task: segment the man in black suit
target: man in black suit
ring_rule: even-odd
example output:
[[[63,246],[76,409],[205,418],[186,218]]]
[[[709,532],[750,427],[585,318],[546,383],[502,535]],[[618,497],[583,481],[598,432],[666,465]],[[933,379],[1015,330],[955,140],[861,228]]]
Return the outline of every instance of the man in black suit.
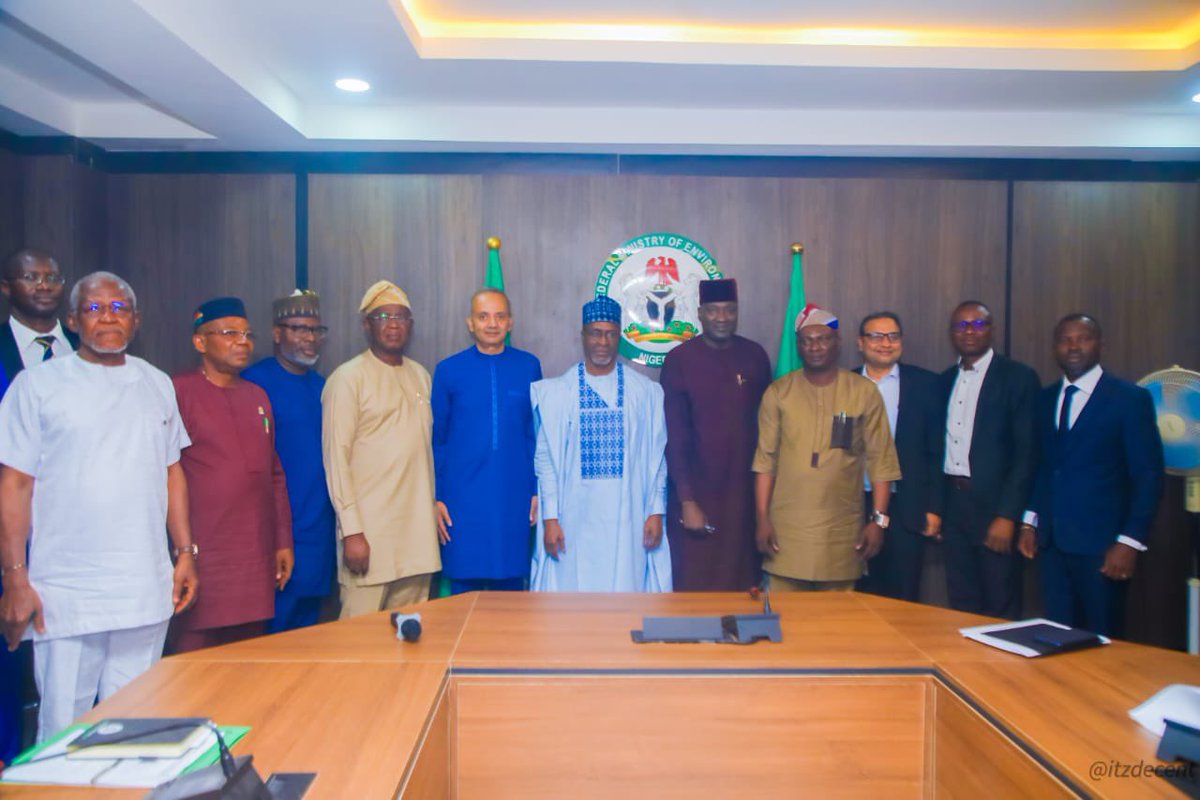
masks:
[[[3,371],[3,386],[10,384],[21,370],[35,363],[72,353],[79,342],[77,337],[63,328],[59,320],[65,292],[64,278],[55,259],[46,253],[35,249],[23,249],[7,258],[0,269],[0,293],[8,299],[10,314],[8,322],[0,326],[0,367]]]
[[[1031,560],[1039,551],[1045,615],[1054,621],[1116,636],[1122,633],[1125,591],[1134,572],[1138,553],[1144,550],[1162,490],[1163,451],[1151,395],[1145,389],[1111,375],[1100,367],[1102,336],[1098,322],[1086,314],[1072,314],[1063,318],[1054,329],[1054,352],[1064,378],[1042,389],[1036,413],[1042,451],[1033,496],[1020,533],[1019,550]]]
[[[45,252],[25,248],[9,256],[0,267],[0,293],[8,299],[10,312],[9,321],[0,324],[0,397],[22,369],[39,361],[72,353],[78,341],[77,337],[63,328],[58,317],[64,298],[64,280],[56,261]],[[15,653],[0,646],[0,761],[10,762],[20,749],[22,742],[23,691],[31,671],[31,647],[26,643]]]
[[[903,478],[892,484],[891,523],[885,534],[883,549],[869,564],[869,573],[858,582],[858,589],[909,601],[918,601],[925,538],[941,538],[942,468],[945,432],[944,420],[945,406],[937,376],[928,370],[900,362],[903,351],[902,322],[896,313],[884,311],[870,314],[860,322],[858,346],[863,356],[862,374],[876,385],[884,400]],[[873,508],[868,480],[867,509]]]
[[[1034,415],[1039,382],[1033,369],[995,353],[992,347],[993,318],[989,309],[980,301],[965,301],[955,308],[950,322],[950,338],[959,356],[958,363],[942,373],[942,391],[947,404],[945,437],[943,521],[948,595],[953,609],[1015,619],[1020,611],[1020,564],[1015,549],[1016,526],[1028,502],[1036,469],[1037,447]]]

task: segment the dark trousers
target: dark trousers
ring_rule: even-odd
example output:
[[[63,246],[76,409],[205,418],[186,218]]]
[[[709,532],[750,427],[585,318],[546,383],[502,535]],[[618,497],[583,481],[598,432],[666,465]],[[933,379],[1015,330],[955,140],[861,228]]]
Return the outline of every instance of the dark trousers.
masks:
[[[25,684],[24,675],[29,647],[29,643],[23,643],[21,650],[9,652],[4,642],[0,641],[0,761],[9,764],[21,749],[22,737],[23,689]]]
[[[275,617],[267,623],[266,633],[272,634],[301,628],[317,624],[324,596],[303,596],[290,592],[277,592],[275,599]]]
[[[912,602],[919,601],[921,573],[924,555],[925,539],[920,530],[913,530],[894,517],[885,533],[883,548],[875,558],[868,562],[867,573],[859,581],[856,588],[863,591]],[[866,514],[873,509],[871,492],[866,494]]]
[[[1063,553],[1052,545],[1039,550],[1039,560],[1045,615],[1048,619],[1108,636],[1122,636],[1124,632],[1124,612],[1128,581],[1113,581],[1100,572],[1106,554],[1083,555]]]
[[[475,591],[522,591],[525,587],[525,577],[516,577],[505,579],[449,579],[450,594],[455,595]]]
[[[949,484],[943,521],[943,534],[948,596],[951,607],[956,610],[996,617],[1015,619],[1019,617],[1021,602],[1021,569],[1020,556],[1016,547],[1017,537],[1014,532],[1012,551],[1007,554],[996,553],[982,545],[992,518],[984,518],[977,512],[978,502],[973,496],[969,483],[947,478]]]

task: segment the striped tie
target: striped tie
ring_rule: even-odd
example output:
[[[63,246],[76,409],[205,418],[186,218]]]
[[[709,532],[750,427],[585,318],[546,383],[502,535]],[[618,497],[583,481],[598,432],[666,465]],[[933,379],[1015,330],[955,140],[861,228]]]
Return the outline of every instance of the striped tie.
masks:
[[[55,335],[36,336],[34,341],[45,349],[41,361],[46,361],[54,357],[52,347],[56,339]]]

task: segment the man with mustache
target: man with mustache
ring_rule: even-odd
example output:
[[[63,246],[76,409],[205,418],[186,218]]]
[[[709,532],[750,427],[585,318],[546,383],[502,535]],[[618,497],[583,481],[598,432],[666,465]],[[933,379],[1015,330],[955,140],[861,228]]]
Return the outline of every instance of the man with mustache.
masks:
[[[393,282],[381,279],[367,290],[359,306],[369,348],[335,369],[323,391],[323,454],[330,494],[337,516],[341,563],[339,573],[342,619],[421,602],[429,598],[432,574],[440,570],[435,506],[430,376],[424,367],[405,354],[415,321],[407,294]]]
[[[536,382],[530,387],[537,432],[535,463],[539,489],[539,518],[531,580],[532,590],[601,592],[672,591],[672,578],[669,546],[662,533],[666,500],[666,435],[662,388],[618,362],[622,308],[608,296],[598,296],[583,306],[581,340],[585,358],[561,376]]]
[[[329,594],[335,566],[335,519],[326,484],[321,447],[322,413],[320,396],[326,381],[315,369],[328,328],[322,324],[319,296],[311,290],[297,291],[273,302],[273,356],[262,360],[242,372],[242,377],[264,389],[275,412],[275,444],[286,478],[292,518],[295,566],[288,584],[275,592],[275,616],[268,624],[269,634],[315,624],[318,620],[321,602]]]
[[[536,514],[536,479],[533,468],[534,434],[528,387],[543,376],[538,358],[505,343],[514,323],[508,297],[499,289],[484,289],[472,295],[466,324],[474,340],[472,346],[438,363],[432,386],[433,441],[436,475],[438,528],[444,576],[449,579],[451,594],[482,590],[523,590],[530,566],[530,529]]]

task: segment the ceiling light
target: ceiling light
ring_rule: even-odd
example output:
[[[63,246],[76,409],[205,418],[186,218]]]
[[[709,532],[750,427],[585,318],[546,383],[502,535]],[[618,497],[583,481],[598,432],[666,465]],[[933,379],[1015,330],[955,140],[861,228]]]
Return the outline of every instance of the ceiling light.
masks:
[[[1192,101],[1198,103],[1200,103],[1200,92],[1192,97]]]
[[[365,92],[370,89],[370,85],[367,81],[355,78],[341,78],[334,83],[336,87],[344,91],[357,93],[361,92]]]

